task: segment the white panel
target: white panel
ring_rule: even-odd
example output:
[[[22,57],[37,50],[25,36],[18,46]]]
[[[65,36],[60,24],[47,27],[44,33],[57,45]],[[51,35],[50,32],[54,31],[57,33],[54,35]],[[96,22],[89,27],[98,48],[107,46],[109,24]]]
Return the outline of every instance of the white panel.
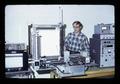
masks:
[[[59,32],[61,31],[57,30],[41,30],[40,29],[39,34],[41,37],[41,56],[55,56],[58,55],[56,56],[60,55],[60,33]]]
[[[8,57],[12,56],[16,57],[19,56],[23,56],[23,54],[19,54],[21,53],[17,54],[5,54],[5,56],[10,56]]]

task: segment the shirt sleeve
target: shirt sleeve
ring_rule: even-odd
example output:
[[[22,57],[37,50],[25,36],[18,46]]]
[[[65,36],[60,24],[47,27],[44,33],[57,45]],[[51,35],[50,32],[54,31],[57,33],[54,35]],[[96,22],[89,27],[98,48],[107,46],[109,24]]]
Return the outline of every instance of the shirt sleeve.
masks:
[[[87,52],[91,51],[88,49],[90,49],[89,42],[87,37],[85,37],[84,42],[84,47],[85,51],[89,51]]]
[[[64,45],[67,50],[69,45],[69,44],[70,32],[65,38],[65,40]]]

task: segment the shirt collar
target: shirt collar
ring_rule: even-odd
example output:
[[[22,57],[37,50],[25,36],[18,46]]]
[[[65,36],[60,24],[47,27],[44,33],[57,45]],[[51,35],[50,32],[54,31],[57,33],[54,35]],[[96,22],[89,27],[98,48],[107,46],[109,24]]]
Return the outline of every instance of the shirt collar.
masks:
[[[82,32],[79,32],[78,36],[82,35]],[[72,33],[75,35],[75,32]]]

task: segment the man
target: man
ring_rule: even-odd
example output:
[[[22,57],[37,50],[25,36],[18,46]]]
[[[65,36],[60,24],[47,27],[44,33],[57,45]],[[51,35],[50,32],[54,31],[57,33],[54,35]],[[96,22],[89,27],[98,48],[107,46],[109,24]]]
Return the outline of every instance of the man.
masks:
[[[89,44],[87,36],[84,35],[81,31],[83,27],[84,26],[80,23],[82,22],[76,21],[74,23],[73,21],[73,25],[72,23],[74,30],[74,32],[68,34],[65,38],[65,49],[71,52],[69,53],[72,54],[80,54],[82,50],[83,51],[87,51],[89,54]]]

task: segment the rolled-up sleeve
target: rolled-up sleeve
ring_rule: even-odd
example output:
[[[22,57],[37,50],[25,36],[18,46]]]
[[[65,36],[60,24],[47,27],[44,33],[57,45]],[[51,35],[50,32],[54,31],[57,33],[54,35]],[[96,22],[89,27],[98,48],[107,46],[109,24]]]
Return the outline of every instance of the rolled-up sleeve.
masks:
[[[69,43],[70,34],[68,34],[65,38],[64,45],[66,49],[68,49]]]
[[[89,42],[87,37],[85,37],[84,42],[84,47],[85,51],[88,51],[89,53],[90,49]]]

